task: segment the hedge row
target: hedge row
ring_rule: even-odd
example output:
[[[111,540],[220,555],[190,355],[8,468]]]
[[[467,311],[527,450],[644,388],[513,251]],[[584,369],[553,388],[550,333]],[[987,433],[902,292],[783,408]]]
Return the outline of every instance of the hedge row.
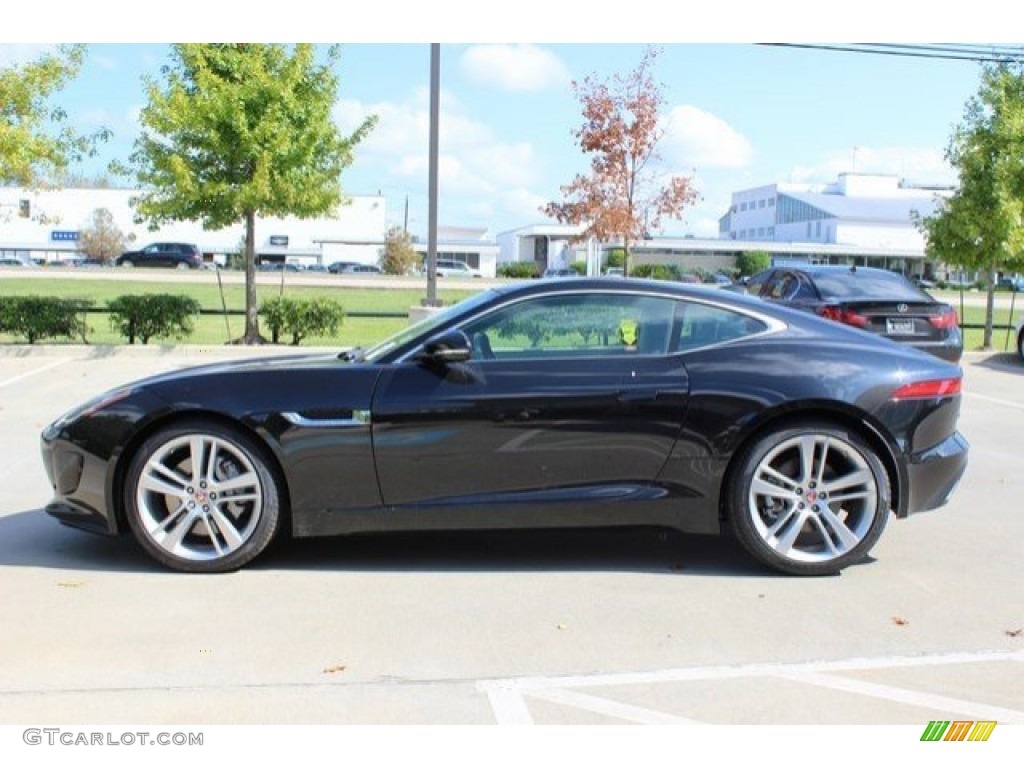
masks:
[[[195,299],[184,295],[151,294],[121,296],[107,302],[111,326],[131,344],[147,344],[153,338],[169,338],[182,339],[192,334],[201,306]],[[65,338],[87,343],[88,325],[84,316],[94,303],[90,300],[34,296],[0,297],[0,332],[23,338],[33,345],[37,340]],[[296,345],[309,335],[335,335],[344,318],[344,311],[341,305],[329,299],[294,299],[282,297],[265,302],[260,309],[276,344],[284,333],[291,336],[291,344]]]
[[[7,333],[26,338],[31,345],[42,338],[79,338],[85,343],[88,328],[84,316],[85,312],[92,304],[90,300],[52,298],[54,297],[25,296],[21,297],[0,297],[0,333]]]

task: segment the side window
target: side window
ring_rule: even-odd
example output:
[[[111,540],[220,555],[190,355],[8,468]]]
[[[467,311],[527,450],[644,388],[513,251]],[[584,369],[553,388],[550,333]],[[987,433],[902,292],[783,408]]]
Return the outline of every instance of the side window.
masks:
[[[721,307],[692,303],[681,303],[677,316],[676,330],[679,336],[674,337],[671,351],[680,352],[730,341],[763,332],[767,326],[759,320]]]
[[[745,290],[748,295],[760,296],[766,284],[772,276],[772,271],[764,271],[753,276],[747,281]]]
[[[798,287],[798,282],[792,273],[781,273],[769,284],[767,297],[776,300],[787,300],[793,297]]]
[[[461,328],[472,341],[475,358],[506,360],[560,357],[591,357],[644,354],[666,354],[669,349],[677,300],[661,297],[613,293],[584,295],[569,293],[525,300],[471,321]]]

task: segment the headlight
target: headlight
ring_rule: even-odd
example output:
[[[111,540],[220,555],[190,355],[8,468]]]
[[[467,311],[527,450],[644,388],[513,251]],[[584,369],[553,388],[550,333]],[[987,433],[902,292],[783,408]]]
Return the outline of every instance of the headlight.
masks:
[[[74,422],[92,415],[130,396],[137,390],[133,387],[126,387],[106,392],[72,409],[61,416],[44,429],[42,435],[44,439],[52,440],[67,426]]]

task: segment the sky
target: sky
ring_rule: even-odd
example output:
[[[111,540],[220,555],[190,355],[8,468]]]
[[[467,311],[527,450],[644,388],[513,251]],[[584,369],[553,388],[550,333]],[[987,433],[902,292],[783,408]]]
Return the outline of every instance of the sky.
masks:
[[[408,229],[415,234],[426,235],[430,39],[441,40],[440,225],[486,228],[492,237],[505,230],[548,221],[539,209],[547,202],[561,200],[560,188],[589,167],[571,132],[583,121],[571,82],[591,76],[604,80],[637,67],[648,44],[638,41],[617,42],[607,22],[591,31],[575,16],[548,15],[509,27],[504,40],[542,39],[558,30],[559,43],[492,41],[502,19],[476,20],[457,35],[433,17],[421,28],[405,13],[417,6],[385,5],[381,18],[403,20],[378,42],[343,42],[335,119],[342,131],[351,132],[367,114],[378,115],[377,128],[356,150],[354,163],[342,174],[342,189],[350,195],[386,195],[389,223],[404,224],[408,200]],[[714,237],[733,191],[776,182],[828,183],[844,172],[893,174],[919,184],[952,184],[956,176],[942,159],[952,131],[979,82],[978,64],[757,45],[740,30],[731,41],[697,31],[662,44],[654,69],[664,100],[660,172],[691,177],[700,197],[677,221],[663,221],[662,236]],[[83,71],[58,97],[74,124],[84,132],[106,127],[114,134],[82,172],[99,174],[110,160],[126,161],[138,132],[137,116],[145,101],[142,76],[157,77],[170,56],[167,43],[134,43],[132,30],[88,29],[79,39],[92,39]],[[37,55],[45,44],[29,42],[35,29],[0,32],[0,66]],[[921,41],[919,28],[898,39],[898,23],[870,38],[871,20],[851,15],[850,34],[873,40]],[[355,41],[377,36],[358,24],[321,27],[306,20],[302,27],[314,42],[324,33]],[[819,41],[814,30],[794,29],[792,35],[768,28],[765,39]],[[928,41],[955,39],[952,31],[938,29]],[[159,32],[174,41],[175,25]],[[820,12],[821,4],[807,4],[808,12]],[[274,34],[296,33],[285,26]],[[252,32],[237,39],[260,39]],[[73,39],[59,36],[49,44]]]

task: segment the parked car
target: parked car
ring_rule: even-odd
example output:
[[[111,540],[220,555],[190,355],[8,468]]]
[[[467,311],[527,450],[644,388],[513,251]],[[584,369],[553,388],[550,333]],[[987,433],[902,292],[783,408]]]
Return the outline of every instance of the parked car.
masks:
[[[574,270],[566,268],[547,268],[542,275],[542,277],[547,278],[565,278],[578,276]]]
[[[899,274],[881,269],[839,266],[809,266],[800,267],[776,267],[752,276],[745,284],[745,291],[768,301],[796,308],[912,346],[953,362],[960,361],[963,349],[963,340],[956,312],[952,306],[939,302]]]
[[[261,261],[256,268],[260,271],[275,272],[299,272],[303,270],[298,264],[282,261]]]
[[[383,270],[379,266],[370,264],[351,264],[341,269],[341,273],[349,275],[353,274],[362,275],[378,275],[383,274]]]
[[[470,267],[466,264],[457,260],[437,259],[437,277],[444,277],[481,278],[482,274],[477,270]]]
[[[125,252],[115,260],[116,266],[125,267],[165,267],[183,269],[196,269],[201,267],[203,263],[202,253],[195,244],[162,242],[148,245],[140,250]]]
[[[997,281],[997,289],[1008,290],[1016,292],[1024,291],[1024,277],[1018,277],[1004,276]]]
[[[922,289],[929,290],[935,289],[938,285],[934,281],[921,275],[915,275],[912,279],[913,283]]]
[[[343,272],[346,267],[357,265],[357,262],[341,261],[334,262],[328,266],[328,272],[332,274],[337,274]]]
[[[709,534],[730,530],[754,558],[782,572],[806,575],[833,573],[867,557],[893,511],[898,518],[944,505],[966,468],[968,445],[957,431],[962,371],[956,365],[819,317],[730,292],[641,280],[576,279],[518,282],[479,293],[366,350],[235,362],[169,372],[107,392],[61,416],[42,432],[42,458],[55,495],[45,510],[63,523],[110,535],[131,531],[148,554],[168,567],[186,571],[227,571],[246,565],[286,532],[298,537],[408,530],[597,527],[651,525]]]

